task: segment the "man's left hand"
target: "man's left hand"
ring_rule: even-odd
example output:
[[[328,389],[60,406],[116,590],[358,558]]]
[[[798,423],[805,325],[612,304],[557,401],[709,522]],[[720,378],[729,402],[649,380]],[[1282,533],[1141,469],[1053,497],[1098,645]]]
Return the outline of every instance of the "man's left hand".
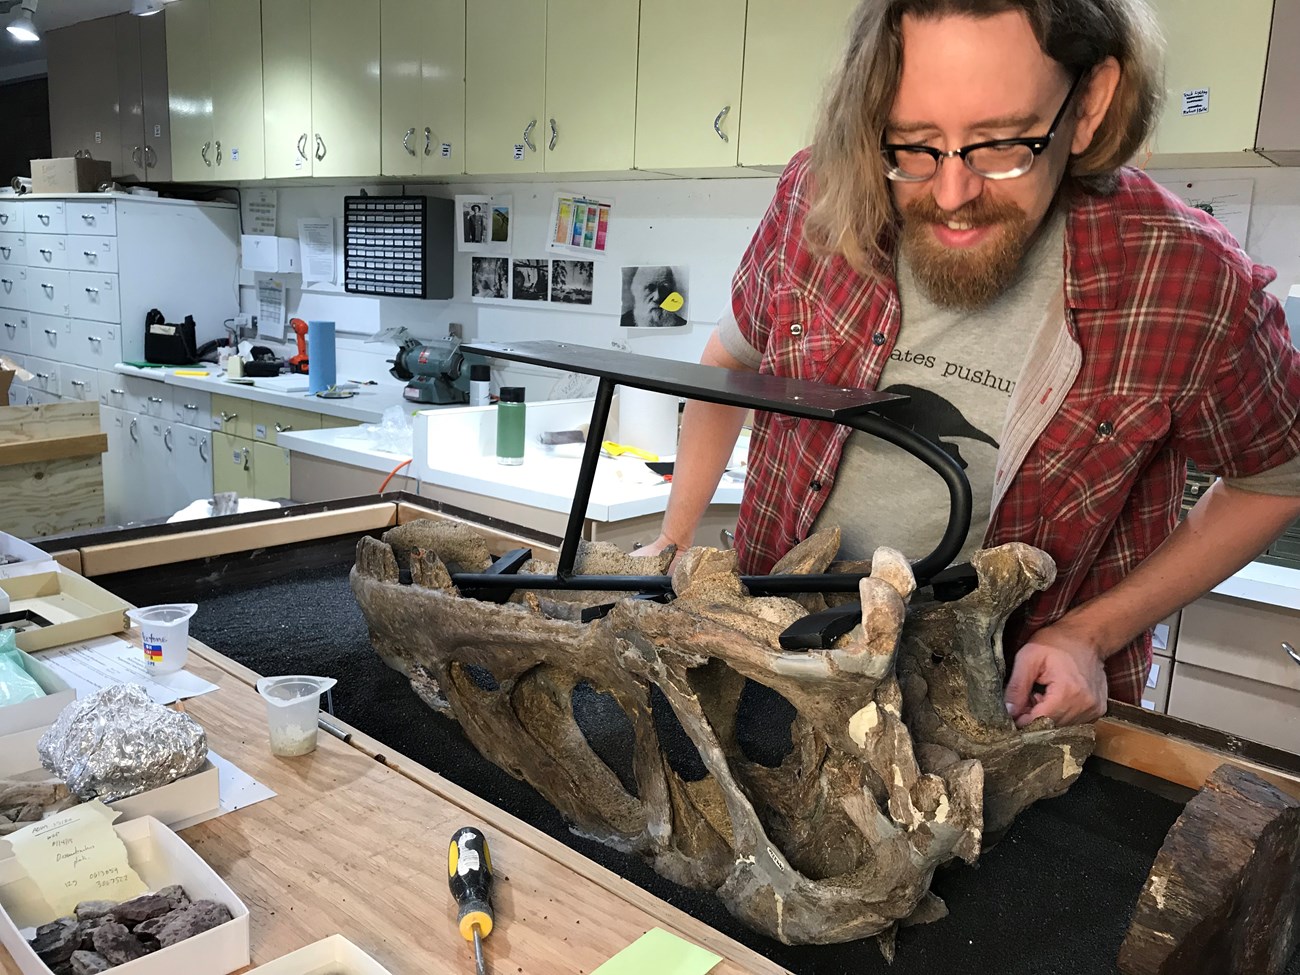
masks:
[[[1106,712],[1107,684],[1103,658],[1092,641],[1059,623],[1038,631],[1017,653],[1005,694],[1008,713],[1021,729],[1040,717],[1050,717],[1057,726],[1080,724],[1099,719]],[[1040,685],[1045,691],[1035,692],[1035,685]]]

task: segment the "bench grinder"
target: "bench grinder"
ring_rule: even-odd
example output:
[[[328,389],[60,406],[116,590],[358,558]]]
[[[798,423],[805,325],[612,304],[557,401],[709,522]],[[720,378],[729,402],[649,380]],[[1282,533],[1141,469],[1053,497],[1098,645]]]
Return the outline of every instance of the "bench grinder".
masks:
[[[461,339],[451,336],[442,339],[420,340],[401,329],[402,334],[398,336],[399,350],[390,372],[395,378],[408,382],[403,395],[407,401],[429,405],[465,404],[469,402],[470,365],[487,362],[486,358],[478,354],[461,352]]]

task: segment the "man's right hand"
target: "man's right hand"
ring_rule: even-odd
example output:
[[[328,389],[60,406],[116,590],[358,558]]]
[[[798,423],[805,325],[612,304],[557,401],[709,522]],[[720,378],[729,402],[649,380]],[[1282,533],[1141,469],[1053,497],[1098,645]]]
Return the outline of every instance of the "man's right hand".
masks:
[[[662,534],[651,543],[633,549],[630,554],[634,557],[650,557],[657,556],[669,547],[676,545],[667,535]],[[681,546],[677,546],[677,551],[667,571],[672,571],[685,549]]]

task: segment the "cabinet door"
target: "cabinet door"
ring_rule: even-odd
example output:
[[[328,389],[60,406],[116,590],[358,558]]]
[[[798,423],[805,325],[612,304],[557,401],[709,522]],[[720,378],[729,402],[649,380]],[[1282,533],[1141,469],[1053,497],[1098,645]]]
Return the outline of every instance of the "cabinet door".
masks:
[[[252,447],[254,458],[254,497],[267,500],[286,499],[290,497],[290,450],[268,443],[254,442]]]
[[[546,0],[473,0],[468,4],[466,40],[466,171],[472,174],[506,174],[543,172],[545,139]],[[602,43],[602,38],[591,38],[590,44]]]
[[[101,431],[107,435],[107,450],[102,456],[102,471],[105,506],[105,520],[107,525],[117,525],[126,522],[124,510],[129,489],[126,464],[128,414],[118,409],[101,407],[100,412]]]
[[[115,17],[86,21],[48,33],[46,39],[50,97],[51,149],[55,156],[70,156],[79,150],[89,151],[94,158],[111,162],[114,175],[121,173],[121,143],[118,117],[117,68],[117,43]]]
[[[31,352],[30,330],[28,315],[24,312],[0,307],[0,349],[11,357],[25,355]]]
[[[263,60],[265,107],[266,178],[312,176],[312,121],[311,0],[262,0]]]
[[[635,156],[637,169],[664,170],[736,166],[738,127],[743,64],[746,0],[642,0]]]
[[[382,162],[384,175],[440,175],[464,173],[465,97],[465,0],[381,0],[381,28]]]
[[[146,180],[166,182],[172,180],[172,171],[165,18],[165,13],[138,19],[140,40],[143,141],[142,151]]]
[[[213,177],[223,180],[263,179],[265,166],[262,73],[262,53],[260,0],[218,0],[210,5],[213,142],[212,153]]]
[[[796,152],[811,142],[825,84],[842,59],[851,17],[857,0],[809,0],[796,6],[785,0],[748,0],[741,109],[739,121],[739,161],[741,165],[782,169]],[[790,51],[799,51],[799,57],[790,57]]]
[[[116,32],[119,123],[118,144],[120,157],[115,161],[114,172],[141,181],[146,179],[144,144],[143,89],[140,28],[142,24],[151,19],[161,19],[161,14],[149,19],[127,14],[122,14],[112,18]]]
[[[197,500],[211,497],[213,493],[213,459],[211,439],[213,435],[209,430],[183,424],[174,424],[169,427],[171,433],[170,442],[175,452],[176,462],[175,466],[177,491],[174,497],[174,509],[178,510]]]
[[[214,431],[212,435],[213,477],[213,493],[235,492],[241,497],[254,497],[253,464],[252,443],[245,439]]]
[[[313,175],[320,177],[363,177],[380,175],[380,0],[311,0]]]
[[[552,172],[623,171],[633,169],[636,123],[639,0],[610,0],[595,6],[583,0],[549,0],[547,12],[546,79],[545,89],[546,109],[545,130],[540,137],[546,141],[545,168]]]
[[[1273,0],[1242,0],[1228,5],[1215,0],[1154,0],[1153,5],[1166,40],[1165,86],[1168,96],[1153,139],[1152,149],[1159,154],[1239,153],[1254,148],[1272,18]]]
[[[209,0],[175,0],[165,12],[169,111],[170,115],[173,179],[184,182],[204,181],[216,178],[212,169],[213,113],[210,40],[209,35]]]

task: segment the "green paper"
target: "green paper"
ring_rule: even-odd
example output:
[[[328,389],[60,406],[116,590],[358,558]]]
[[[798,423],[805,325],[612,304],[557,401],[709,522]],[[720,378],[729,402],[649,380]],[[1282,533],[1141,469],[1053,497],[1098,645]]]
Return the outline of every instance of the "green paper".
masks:
[[[596,969],[591,975],[704,975],[721,961],[721,957],[659,928],[654,928]]]

